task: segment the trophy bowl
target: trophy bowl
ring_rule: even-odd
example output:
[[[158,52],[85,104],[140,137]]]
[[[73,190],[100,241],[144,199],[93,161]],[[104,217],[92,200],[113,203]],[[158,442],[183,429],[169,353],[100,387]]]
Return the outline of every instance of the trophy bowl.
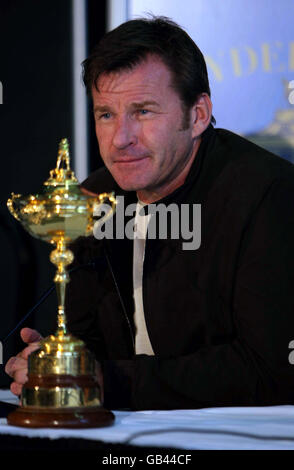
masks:
[[[87,236],[92,234],[94,223],[103,224],[115,211],[116,201],[113,193],[103,193],[94,197],[83,193],[70,166],[69,148],[67,139],[62,139],[59,148],[56,168],[50,171],[50,177],[44,184],[40,194],[25,196],[13,193],[7,203],[8,208],[12,214],[32,236],[50,243],[55,247],[50,256],[50,260],[57,268],[54,280],[56,287],[58,303],[57,324],[56,333],[48,336],[40,342],[40,348],[29,355],[28,362],[28,381],[23,387],[21,397],[21,405],[6,418],[9,425],[28,427],[77,428],[99,427],[113,424],[114,416],[112,412],[102,407],[100,388],[96,374],[96,364],[94,356],[85,346],[84,342],[68,333],[66,325],[65,302],[66,285],[69,281],[67,266],[72,263],[74,256],[68,245],[80,236]],[[106,201],[110,204],[107,212],[98,222],[93,219],[93,211]]]

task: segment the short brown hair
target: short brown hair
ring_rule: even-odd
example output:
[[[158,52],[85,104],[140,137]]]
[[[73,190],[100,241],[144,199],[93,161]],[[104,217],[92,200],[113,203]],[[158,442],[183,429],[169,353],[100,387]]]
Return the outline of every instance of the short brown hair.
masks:
[[[197,46],[187,33],[174,22],[164,16],[131,20],[126,22],[106,34],[83,63],[83,79],[88,93],[91,94],[93,85],[97,88],[97,81],[101,74],[130,69],[142,62],[150,54],[158,56],[169,69],[172,75],[172,85],[179,95],[186,109],[190,109],[194,105],[201,93],[207,93],[210,97],[210,89],[206,65],[203,55]],[[211,121],[215,123],[214,116]]]

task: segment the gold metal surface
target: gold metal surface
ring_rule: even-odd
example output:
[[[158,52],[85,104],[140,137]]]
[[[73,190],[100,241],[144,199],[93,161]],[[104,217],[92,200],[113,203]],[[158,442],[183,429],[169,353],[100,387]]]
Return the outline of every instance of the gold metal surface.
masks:
[[[30,234],[37,238],[55,245],[55,249],[50,253],[50,260],[56,267],[55,281],[58,301],[57,326],[56,333],[45,338],[40,344],[40,349],[30,354],[28,362],[28,386],[24,386],[21,399],[23,409],[34,407],[53,408],[57,409],[96,406],[100,405],[100,396],[99,387],[95,381],[87,382],[87,377],[95,375],[95,362],[94,357],[86,348],[82,341],[68,334],[66,325],[65,300],[66,285],[69,281],[67,267],[72,263],[74,256],[68,245],[78,237],[92,235],[93,227],[97,222],[93,217],[94,209],[108,201],[111,205],[108,213],[98,221],[101,225],[115,212],[116,200],[113,193],[102,193],[96,197],[85,194],[80,190],[78,181],[70,167],[69,145],[67,139],[62,139],[59,146],[56,168],[50,171],[50,175],[39,194],[24,196],[12,193],[7,205],[10,212],[24,227]],[[70,377],[72,382],[68,385],[60,385],[63,376]],[[85,377],[84,385],[78,385],[78,379],[83,381]],[[52,385],[52,376],[56,382]],[[29,383],[34,383],[34,387],[30,387]],[[46,382],[48,378],[50,385]],[[93,417],[91,423],[93,427]]]
[[[52,335],[41,341],[40,349],[31,353],[28,368],[29,374],[38,375],[61,375],[70,373],[73,376],[78,376],[91,374],[95,375],[95,362],[91,353],[84,347],[84,343],[70,335],[60,337]]]
[[[57,386],[53,388],[43,388],[37,386],[31,389],[25,388],[22,397],[22,406],[33,408],[34,407],[38,408],[42,407],[49,408],[64,408],[87,407],[96,407],[101,405],[99,397],[99,388],[89,387],[61,387]]]

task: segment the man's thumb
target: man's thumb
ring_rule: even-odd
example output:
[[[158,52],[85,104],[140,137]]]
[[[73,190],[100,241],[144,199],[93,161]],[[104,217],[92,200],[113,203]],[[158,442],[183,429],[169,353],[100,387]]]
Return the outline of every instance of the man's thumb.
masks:
[[[23,341],[28,344],[31,343],[37,342],[43,339],[39,332],[36,330],[26,327],[21,330],[20,335]]]

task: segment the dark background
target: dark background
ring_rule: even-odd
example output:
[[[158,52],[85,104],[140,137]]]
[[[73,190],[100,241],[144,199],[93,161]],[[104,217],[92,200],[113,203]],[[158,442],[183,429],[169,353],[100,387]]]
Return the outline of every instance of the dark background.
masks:
[[[40,296],[52,283],[55,268],[49,261],[50,246],[29,236],[7,211],[6,202],[12,191],[26,195],[36,193],[49,175],[49,170],[55,167],[59,141],[64,137],[73,142],[72,63],[72,0],[0,0],[0,80],[3,85],[3,104],[0,104],[0,145],[1,167],[0,206],[0,240],[1,260],[0,264],[1,298],[0,338],[3,348],[3,363],[0,367],[0,387],[7,387],[11,381],[4,372],[4,364],[10,356],[17,353],[24,345],[19,338],[20,328],[4,342],[4,338],[23,316],[37,301]],[[87,8],[87,21],[88,53],[105,32],[106,18],[106,0],[85,0]],[[24,325],[38,329],[44,336],[56,330],[57,299],[54,290],[50,297],[26,320]],[[89,167],[91,171],[101,165],[93,127],[89,102]]]

